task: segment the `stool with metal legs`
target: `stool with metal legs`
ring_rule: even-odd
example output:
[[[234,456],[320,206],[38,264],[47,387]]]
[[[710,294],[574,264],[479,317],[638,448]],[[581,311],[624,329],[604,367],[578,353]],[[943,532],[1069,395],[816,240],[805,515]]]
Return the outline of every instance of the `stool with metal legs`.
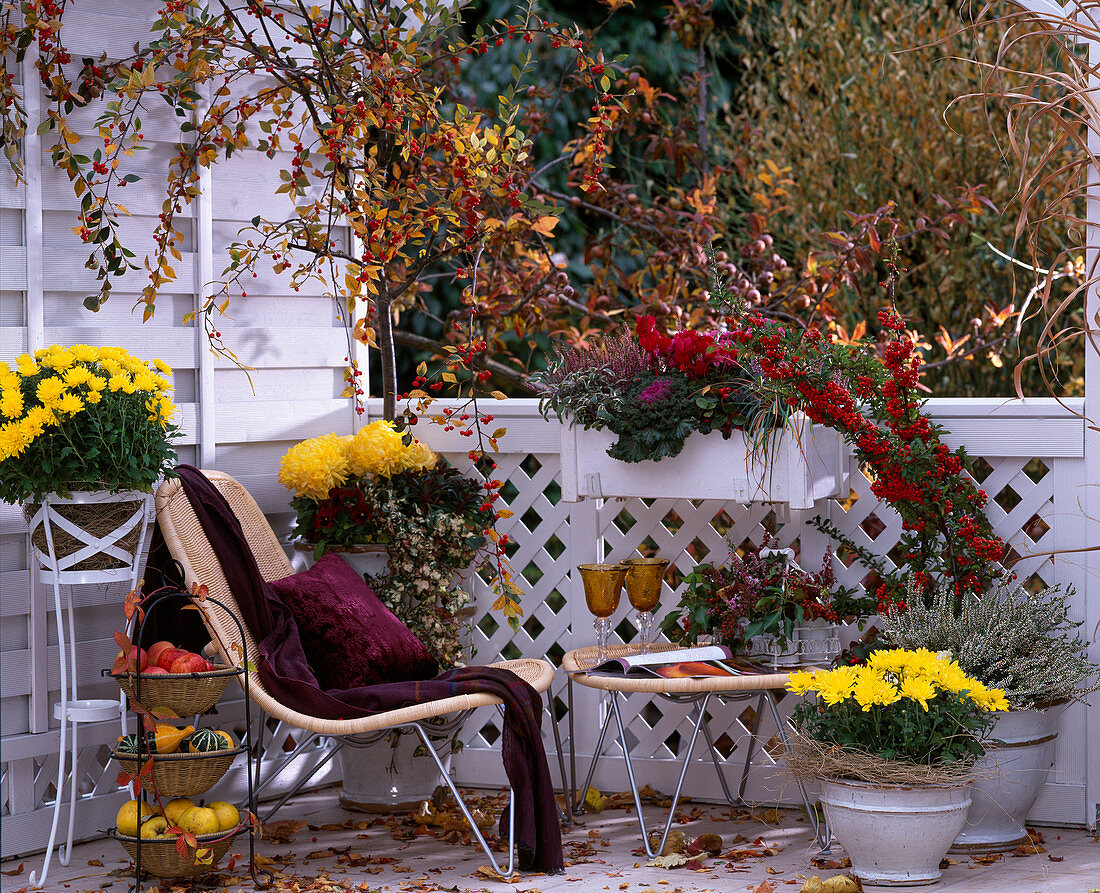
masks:
[[[38,888],[46,884],[67,782],[69,789],[69,814],[65,843],[58,848],[58,860],[63,867],[69,864],[74,834],[76,802],[79,797],[78,784],[79,724],[120,719],[124,712],[125,696],[114,699],[78,699],[77,686],[75,625],[72,586],[83,584],[127,583],[131,590],[137,585],[138,567],[152,508],[152,496],[141,492],[105,493],[72,493],[68,499],[48,494],[28,526],[31,531],[42,528],[47,546],[45,552],[34,544],[33,551],[39,565],[38,578],[41,583],[52,584],[60,667],[60,699],[53,709],[54,718],[60,721],[58,767],[52,820],[41,877],[33,871],[29,878],[30,887]],[[113,503],[135,503],[134,510],[114,530],[102,535],[90,533],[59,512],[59,507]],[[105,555],[121,566],[97,570],[76,570],[79,565],[94,555]],[[56,540],[63,532],[79,546],[62,557],[57,556]],[[66,625],[61,594],[62,586],[68,586]],[[120,543],[127,538],[133,545],[133,553]]]
[[[785,688],[786,674],[749,675],[733,677],[708,677],[700,679],[674,679],[613,676],[589,676],[584,671],[594,663],[596,648],[581,648],[564,655],[562,665],[568,675],[569,681],[607,692],[610,702],[584,784],[571,795],[575,812],[580,809],[584,794],[590,787],[612,720],[616,725],[645,851],[651,858],[662,851],[672,826],[683,785],[701,730],[725,798],[731,807],[746,806],[744,794],[753,756],[759,745],[759,728],[763,702],[767,703],[785,750],[789,748],[789,739],[772,690]],[[625,725],[621,717],[620,696],[637,692],[656,694],[672,702],[694,704],[692,731],[681,760],[681,766],[665,825],[656,848],[651,846],[642,808],[641,795],[633,768]],[[722,768],[721,762],[707,723],[707,706],[712,696],[728,701],[757,698],[756,712],[749,737],[736,799],[732,794]],[[826,822],[819,819],[803,783],[796,783],[814,834],[815,843],[824,855],[829,851],[830,833]],[[628,645],[611,650],[613,658],[632,652]]]

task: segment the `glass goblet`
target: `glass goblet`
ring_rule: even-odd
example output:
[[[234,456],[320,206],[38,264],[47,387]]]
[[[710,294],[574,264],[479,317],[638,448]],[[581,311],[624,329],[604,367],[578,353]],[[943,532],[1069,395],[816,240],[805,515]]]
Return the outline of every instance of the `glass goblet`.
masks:
[[[660,558],[629,558],[623,562],[627,567],[625,582],[629,602],[637,611],[640,639],[640,650],[644,653],[652,650],[651,633],[653,617],[652,611],[657,605],[661,594],[663,578],[669,564],[669,560]]]
[[[586,601],[589,610],[595,617],[594,626],[597,639],[597,663],[607,659],[607,640],[610,630],[610,618],[617,608],[627,570],[626,566],[619,564],[585,564],[578,566],[584,588]]]

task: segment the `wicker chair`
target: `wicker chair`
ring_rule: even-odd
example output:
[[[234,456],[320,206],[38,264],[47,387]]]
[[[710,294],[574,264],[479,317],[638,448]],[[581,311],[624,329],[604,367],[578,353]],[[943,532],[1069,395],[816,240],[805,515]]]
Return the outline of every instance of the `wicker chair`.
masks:
[[[264,815],[265,821],[347,742],[363,746],[399,727],[412,727],[419,734],[480,844],[494,866],[504,875],[511,874],[514,862],[514,826],[510,828],[507,865],[499,865],[430,740],[455,729],[473,708],[502,705],[499,699],[487,694],[462,695],[350,720],[325,719],[297,712],[275,700],[265,689],[255,673],[249,673],[246,694],[271,717],[310,733],[257,787],[258,792],[310,745],[317,736],[334,737],[335,745],[321,762]],[[250,655],[256,653],[256,643],[246,628],[242,643],[236,623],[227,615],[231,611],[241,619],[219,563],[178,480],[164,482],[156,493],[157,518],[170,552],[183,566],[187,584],[198,581],[207,585],[210,595],[225,605],[225,609],[208,602],[204,618],[217,651],[228,664],[237,665],[240,646]],[[257,503],[241,484],[225,473],[214,471],[202,472],[227,500],[241,524],[264,579],[272,580],[291,575],[295,571]],[[553,668],[543,660],[521,659],[491,664],[514,672],[541,693],[548,690],[553,678]],[[425,720],[457,714],[443,723],[425,724]]]

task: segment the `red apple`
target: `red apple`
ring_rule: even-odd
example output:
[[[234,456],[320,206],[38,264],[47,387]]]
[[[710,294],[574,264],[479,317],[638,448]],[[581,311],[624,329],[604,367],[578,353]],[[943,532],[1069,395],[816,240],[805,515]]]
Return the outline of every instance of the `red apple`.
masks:
[[[185,656],[189,652],[187,652],[174,647],[162,650],[156,664],[172,673],[172,663],[179,658]]]
[[[148,650],[148,659],[150,664],[159,665],[159,659],[161,655],[165,650],[175,648],[173,643],[164,640],[154,643]]]
[[[147,652],[143,649],[140,650],[140,657],[138,646],[131,646],[129,654],[129,659],[125,661],[124,651],[120,650],[116,656],[115,662],[116,666],[122,666],[124,660],[128,672],[133,672],[144,671],[147,667],[149,662]]]
[[[170,673],[175,674],[187,674],[195,672],[193,660],[195,656],[190,652],[177,652],[168,668]]]
[[[151,665],[144,671],[143,675],[168,675],[168,670],[156,665]]]

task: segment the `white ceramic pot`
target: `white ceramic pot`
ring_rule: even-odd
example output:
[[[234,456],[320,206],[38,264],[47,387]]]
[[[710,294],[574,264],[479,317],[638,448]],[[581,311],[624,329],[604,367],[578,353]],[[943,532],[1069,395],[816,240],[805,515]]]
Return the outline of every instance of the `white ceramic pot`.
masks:
[[[362,575],[376,577],[385,572],[389,560],[388,549],[387,545],[367,544],[340,548],[331,548],[327,550],[336,553],[355,570]],[[295,549],[307,553],[308,557],[307,561],[310,566],[313,562],[312,554],[315,546],[311,543],[295,542]]]
[[[988,737],[1003,744],[985,743],[986,752],[976,765],[971,789],[973,801],[962,830],[951,847],[952,852],[1001,852],[1011,850],[1028,841],[1025,820],[1040,792],[1054,759],[1054,748],[1061,714],[1068,701],[1042,710],[1019,710],[998,712],[996,724]]]
[[[934,883],[941,877],[940,863],[965,820],[971,801],[968,786],[932,787],[875,784],[846,780],[822,780],[822,800],[830,829],[850,857],[853,871],[865,885],[894,886],[914,886]]]
[[[415,752],[421,741],[419,735],[409,732],[389,734],[364,748],[347,743],[337,754],[343,776],[343,787],[339,796],[341,806],[349,810],[377,813],[413,810],[420,803],[431,798],[437,786],[443,782],[437,766],[429,755],[416,756]],[[450,756],[449,752],[442,761],[449,770]],[[395,746],[393,739],[395,734],[398,738]]]
[[[781,647],[777,638],[774,634],[767,633],[759,636],[752,637],[749,644],[749,656],[760,657],[773,668],[798,666],[800,662],[799,644],[796,633]]]

